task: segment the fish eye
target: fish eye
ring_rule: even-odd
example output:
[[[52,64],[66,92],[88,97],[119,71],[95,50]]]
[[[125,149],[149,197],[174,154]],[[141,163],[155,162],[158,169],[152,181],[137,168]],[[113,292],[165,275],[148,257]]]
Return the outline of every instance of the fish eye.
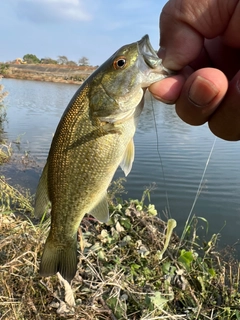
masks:
[[[123,56],[119,56],[121,57],[116,58],[113,63],[113,65],[114,69],[118,70],[119,69],[124,69],[126,67],[127,61],[125,57]]]

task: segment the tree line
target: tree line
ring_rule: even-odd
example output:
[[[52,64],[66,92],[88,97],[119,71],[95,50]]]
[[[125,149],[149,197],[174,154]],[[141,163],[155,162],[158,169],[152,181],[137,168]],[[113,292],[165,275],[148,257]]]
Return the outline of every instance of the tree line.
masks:
[[[47,64],[56,64],[74,66],[89,66],[89,60],[87,57],[83,56],[76,62],[68,59],[66,56],[62,55],[63,56],[57,56],[59,57],[55,60],[51,58],[45,58],[39,59],[36,55],[32,54],[27,54],[23,56],[23,62],[29,64],[38,64],[42,63]]]

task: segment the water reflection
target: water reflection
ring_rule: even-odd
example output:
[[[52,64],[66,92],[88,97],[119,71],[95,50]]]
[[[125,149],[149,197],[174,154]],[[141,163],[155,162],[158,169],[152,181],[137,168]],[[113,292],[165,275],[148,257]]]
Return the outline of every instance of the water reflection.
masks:
[[[3,83],[9,94],[6,100],[5,100],[7,108],[7,116],[8,122],[6,126],[9,141],[14,141],[18,138],[20,138],[21,144],[21,148],[32,153],[40,164],[45,161],[51,141],[53,135],[60,118],[69,101],[78,88],[78,85],[71,85],[41,82],[3,79]]]
[[[167,191],[171,210],[169,214],[178,221],[178,230],[180,234],[192,206],[210,152],[215,139],[206,125],[199,127],[193,127],[184,123],[176,116],[174,107],[162,104],[151,98],[148,93],[144,110],[140,120],[135,139],[136,153],[134,165],[125,185],[127,192],[126,198],[141,198],[144,188],[155,181],[157,187],[152,194],[151,200],[156,206],[161,216],[167,205],[166,196]],[[9,94],[6,100],[8,121],[5,126],[8,140],[13,141],[22,134],[20,148],[15,151],[15,162],[1,168],[2,172],[11,179],[13,184],[17,183],[35,192],[39,176],[47,156],[53,133],[63,112],[78,86],[74,85],[3,79],[2,83]],[[239,155],[239,143],[228,143],[217,138],[213,152],[204,177],[201,192],[193,213],[204,217],[209,221],[211,233],[218,233],[227,221],[222,232],[221,244],[234,244],[239,239],[240,213],[240,178]],[[36,161],[35,165],[29,167],[19,166],[19,162],[26,152],[30,153]],[[114,177],[123,176],[123,172],[119,169]]]

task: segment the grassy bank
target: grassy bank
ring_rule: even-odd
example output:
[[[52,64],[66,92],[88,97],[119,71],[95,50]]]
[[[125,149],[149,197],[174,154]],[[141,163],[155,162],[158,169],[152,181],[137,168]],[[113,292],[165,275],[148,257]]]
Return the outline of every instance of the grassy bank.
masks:
[[[111,218],[107,224],[101,224],[89,216],[85,217],[79,231],[79,262],[77,274],[73,280],[71,289],[57,276],[42,278],[38,275],[39,261],[49,229],[49,217],[39,223],[32,218],[32,200],[28,192],[24,194],[9,186],[2,177],[0,183],[1,200],[0,229],[0,319],[9,319],[150,319],[240,319],[239,302],[239,265],[228,248],[220,253],[216,248],[218,235],[213,235],[209,243],[202,243],[197,234],[198,226],[206,221],[194,217],[188,227],[186,238],[180,243],[178,236],[173,233],[165,254],[161,252],[166,241],[167,223],[157,218],[155,209],[153,205],[144,206],[144,199],[125,202],[115,196],[121,184],[113,183],[109,198]],[[73,295],[76,306],[70,307],[65,301],[71,301]]]
[[[206,244],[198,235],[199,227],[208,229],[208,223],[204,218],[193,217],[184,230],[184,237],[178,237],[171,229],[175,222],[171,219],[162,220],[158,218],[154,205],[146,204],[145,198],[150,196],[149,190],[145,191],[141,199],[124,201],[120,198],[124,189],[121,181],[113,182],[109,191],[110,221],[106,224],[101,224],[90,216],[85,216],[78,233],[79,243],[78,253],[79,257],[78,271],[70,286],[58,275],[51,277],[40,277],[38,273],[40,259],[50,224],[49,215],[41,221],[34,220],[33,209],[33,196],[26,190],[9,185],[7,177],[0,176],[0,320],[44,319],[78,319],[121,320],[186,319],[240,319],[240,305],[239,282],[240,273],[239,262],[235,259],[233,249],[229,248],[219,251],[217,247],[219,235],[214,234]],[[11,146],[2,140],[0,148],[0,166],[11,159]],[[3,128],[4,117],[0,117],[0,129]]]

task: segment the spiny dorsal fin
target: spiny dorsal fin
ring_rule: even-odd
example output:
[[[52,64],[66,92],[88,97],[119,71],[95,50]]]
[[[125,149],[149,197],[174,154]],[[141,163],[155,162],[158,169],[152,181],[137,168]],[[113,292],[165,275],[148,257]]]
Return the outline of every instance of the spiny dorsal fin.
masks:
[[[120,164],[120,165],[126,176],[130,173],[134,159],[135,153],[135,151],[133,139],[132,138],[128,144],[126,149],[122,160]]]
[[[107,222],[109,219],[109,212],[107,198],[107,193],[105,193],[103,197],[102,197],[98,203],[89,213],[97,219],[102,222]]]

